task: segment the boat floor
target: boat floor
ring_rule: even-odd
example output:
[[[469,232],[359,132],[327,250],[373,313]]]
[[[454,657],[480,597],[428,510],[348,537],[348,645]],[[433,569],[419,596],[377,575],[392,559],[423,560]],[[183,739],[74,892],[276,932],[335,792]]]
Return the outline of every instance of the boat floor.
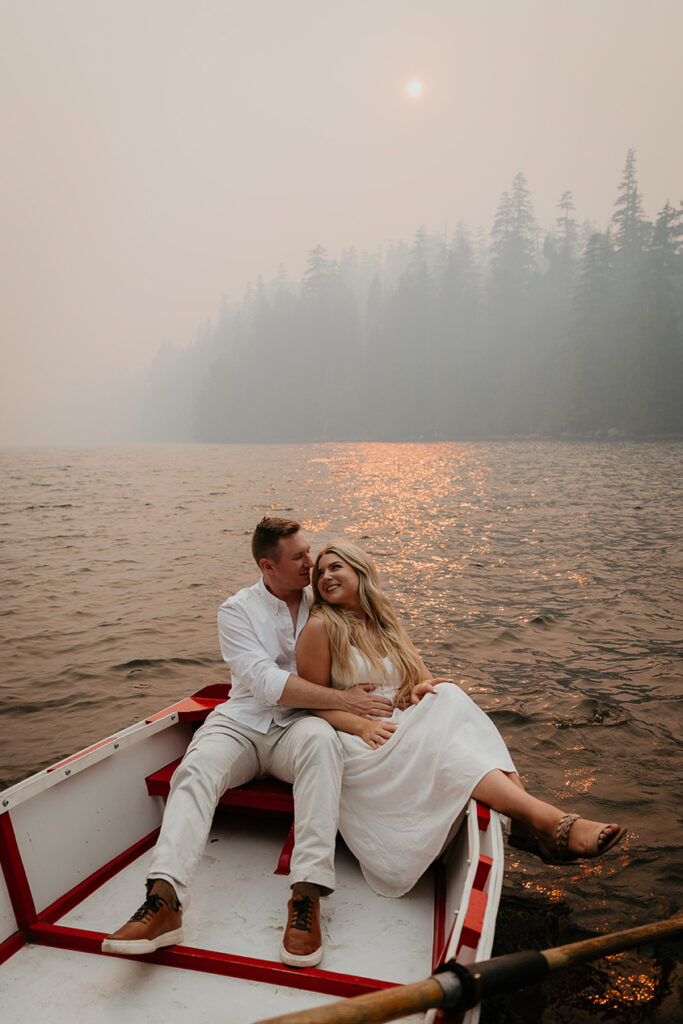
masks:
[[[0,981],[4,1020],[19,1024],[37,1019],[108,1022],[229,1021],[233,1024],[251,1024],[255,1019],[325,1004],[339,998],[328,994],[157,964],[143,958],[134,959],[27,944],[4,964]],[[184,917],[184,947],[277,963],[289,892],[289,877],[273,874],[290,824],[286,821],[219,814],[215,820]],[[326,951],[320,970],[402,984],[426,977],[431,968],[434,908],[433,874],[430,870],[410,893],[398,900],[379,897],[367,885],[356,862],[340,840],[336,855],[337,889],[322,902],[322,925]],[[152,853],[148,850],[58,920],[61,926],[104,935],[117,929],[143,900],[145,872]]]
[[[334,1001],[336,997],[255,982],[112,957],[96,957],[89,954],[28,944],[4,965],[0,993],[3,1021],[9,1024],[33,1024],[37,1019],[57,1024],[183,1024],[252,1024],[256,1017],[263,1018],[315,1007]]]

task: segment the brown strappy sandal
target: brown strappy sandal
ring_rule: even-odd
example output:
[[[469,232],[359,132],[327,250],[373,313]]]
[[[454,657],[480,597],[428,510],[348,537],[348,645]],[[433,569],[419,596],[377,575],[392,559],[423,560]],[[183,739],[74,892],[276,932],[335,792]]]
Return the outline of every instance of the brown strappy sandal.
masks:
[[[520,831],[511,831],[507,843],[515,848],[524,850],[541,858],[545,863],[556,864],[570,863],[580,859],[593,859],[605,853],[619,842],[626,833],[626,827],[621,827],[600,845],[599,839],[606,825],[597,825],[584,854],[570,852],[568,848],[569,834],[574,823],[579,820],[580,815],[574,813],[563,816],[557,826],[554,839],[551,845],[542,842],[535,833],[529,831],[525,834]]]

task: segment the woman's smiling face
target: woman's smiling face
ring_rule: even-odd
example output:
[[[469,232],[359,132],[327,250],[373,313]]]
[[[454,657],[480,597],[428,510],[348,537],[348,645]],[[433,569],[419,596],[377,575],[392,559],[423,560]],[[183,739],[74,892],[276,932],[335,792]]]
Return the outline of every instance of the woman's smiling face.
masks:
[[[317,568],[318,573],[317,588],[322,600],[333,605],[351,608],[358,607],[359,576],[351,565],[334,552],[327,552],[320,557]]]

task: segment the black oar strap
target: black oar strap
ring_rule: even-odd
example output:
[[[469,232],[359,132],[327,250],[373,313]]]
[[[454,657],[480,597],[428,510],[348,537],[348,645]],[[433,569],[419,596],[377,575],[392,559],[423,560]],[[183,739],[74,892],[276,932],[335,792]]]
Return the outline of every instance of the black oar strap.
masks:
[[[442,965],[427,979],[404,986],[396,986],[313,1009],[301,1011],[264,1021],[258,1024],[364,1024],[389,1021],[432,1008],[442,1008],[452,1011],[466,1010],[487,996],[514,990],[542,979],[548,972],[616,953],[640,944],[675,934],[683,930],[683,910],[668,920],[543,951],[524,951],[473,964],[469,969],[451,960]]]
[[[464,1010],[476,1005],[483,997],[506,991],[539,981],[549,972],[549,965],[547,959],[541,952],[528,950],[510,954],[473,965],[471,969],[451,960],[441,965],[434,971],[433,976],[444,992],[443,1008],[451,1010]]]
[[[467,968],[453,960],[449,960],[435,968],[432,977],[437,981],[443,992],[442,1008],[448,1010],[465,1009],[474,1005],[479,1000],[469,1001],[469,997],[474,994],[475,987],[473,978]]]

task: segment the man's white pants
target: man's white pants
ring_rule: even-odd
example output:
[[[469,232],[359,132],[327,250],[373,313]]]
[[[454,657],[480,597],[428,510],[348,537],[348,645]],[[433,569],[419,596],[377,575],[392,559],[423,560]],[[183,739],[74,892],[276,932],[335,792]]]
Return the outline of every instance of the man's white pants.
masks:
[[[336,732],[324,719],[306,715],[284,728],[273,723],[264,735],[214,710],[194,736],[172,779],[160,833],[148,873],[148,878],[163,878],[172,884],[181,903],[185,904],[207,839],[218,800],[226,789],[241,785],[264,773],[293,784],[295,812],[295,840],[290,869],[291,884],[306,882],[317,884],[325,892],[334,889],[334,854],[339,812],[339,800],[343,763],[342,745]]]

